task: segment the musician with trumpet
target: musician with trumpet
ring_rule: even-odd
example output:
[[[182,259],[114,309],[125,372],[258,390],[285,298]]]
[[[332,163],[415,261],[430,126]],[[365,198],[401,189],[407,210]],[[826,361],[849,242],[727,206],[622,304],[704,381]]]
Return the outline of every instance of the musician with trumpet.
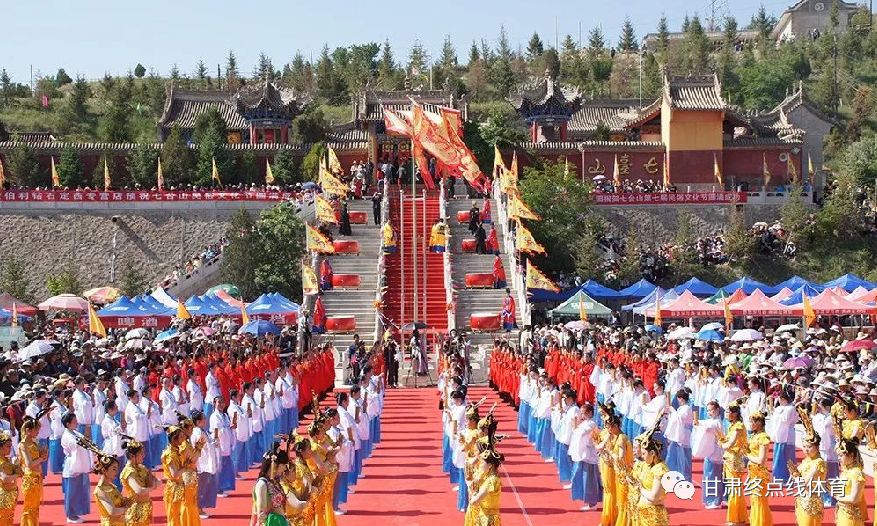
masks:
[[[62,477],[62,488],[64,496],[64,507],[67,523],[78,524],[84,522],[81,517],[90,513],[89,482],[89,474],[92,470],[92,455],[79,441],[86,438],[76,430],[79,424],[75,412],[69,412],[61,418],[64,429],[61,439],[61,445],[64,456],[64,463]]]

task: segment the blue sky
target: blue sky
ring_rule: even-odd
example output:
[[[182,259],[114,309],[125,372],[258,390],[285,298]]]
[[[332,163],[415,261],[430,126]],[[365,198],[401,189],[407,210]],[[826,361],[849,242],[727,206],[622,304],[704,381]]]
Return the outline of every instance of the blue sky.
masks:
[[[290,60],[297,51],[316,58],[325,42],[333,47],[390,38],[397,59],[404,57],[417,38],[436,57],[446,34],[451,34],[460,57],[464,58],[473,39],[495,42],[500,26],[504,25],[513,44],[524,46],[534,30],[539,32],[545,42],[553,45],[556,22],[561,41],[566,33],[578,38],[580,23],[584,40],[589,29],[600,24],[611,43],[617,42],[620,27],[626,15],[631,17],[639,37],[653,30],[663,12],[677,30],[685,13],[705,15],[709,10],[709,0],[628,0],[624,3],[589,0],[427,0],[419,3],[397,0],[238,1],[208,0],[35,0],[20,2],[7,0],[0,11],[4,34],[0,46],[0,68],[4,68],[19,82],[29,82],[30,69],[52,74],[61,66],[72,76],[81,74],[92,80],[106,73],[123,74],[139,62],[165,75],[176,62],[181,71],[191,73],[200,58],[215,75],[216,63],[224,64],[228,49],[235,50],[241,71],[249,74],[261,50],[269,54],[277,68]],[[742,27],[763,2],[768,11],[778,16],[794,0],[723,0]]]

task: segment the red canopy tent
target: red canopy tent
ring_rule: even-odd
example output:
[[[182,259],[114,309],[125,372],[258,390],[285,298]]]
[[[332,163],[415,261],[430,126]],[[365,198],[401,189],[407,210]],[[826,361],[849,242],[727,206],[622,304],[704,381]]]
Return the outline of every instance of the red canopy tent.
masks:
[[[860,292],[855,291],[845,298],[851,301],[864,304],[873,302],[877,301],[877,288],[868,291],[864,289]]]
[[[239,308],[247,305],[241,301],[236,299],[223,290],[219,290],[215,292],[216,296],[225,302],[235,307]]]
[[[810,300],[813,310],[816,315],[837,315],[835,316],[862,314],[873,314],[877,312],[877,308],[867,306],[863,304],[850,300],[835,293],[830,290],[826,290]],[[792,315],[800,316],[803,315],[803,303],[791,306]]]
[[[730,308],[733,315],[740,316],[754,316],[758,317],[777,316],[795,316],[794,311],[789,307],[767,296],[761,290],[756,289],[750,296],[739,301],[731,303]]]
[[[39,309],[17,299],[11,295],[5,292],[0,294],[0,309],[3,309],[12,312],[14,304],[18,314],[29,316],[36,316]]]
[[[724,314],[724,310],[723,306],[710,304],[705,302],[694,296],[691,292],[686,290],[676,299],[666,306],[661,308],[661,315],[665,318],[721,318]],[[655,317],[655,309],[652,307],[646,311],[646,317]]]

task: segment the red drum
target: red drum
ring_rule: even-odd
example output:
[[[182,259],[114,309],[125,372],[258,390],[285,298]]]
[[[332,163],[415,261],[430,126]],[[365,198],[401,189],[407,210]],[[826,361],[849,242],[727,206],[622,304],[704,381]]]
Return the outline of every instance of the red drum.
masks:
[[[349,211],[349,218],[351,224],[367,224],[367,213],[362,211]]]
[[[459,223],[464,224],[468,223],[470,219],[470,212],[468,211],[458,211],[457,214],[457,219]]]
[[[338,315],[336,316],[329,316],[326,320],[326,331],[329,332],[342,333],[353,332],[356,328],[355,315]]]
[[[462,251],[465,253],[475,253],[477,242],[475,239],[462,239]]]
[[[333,243],[335,254],[354,254],[358,255],[360,251],[360,246],[358,241],[354,240],[334,240]]]
[[[473,313],[470,317],[470,327],[472,331],[481,332],[492,332],[499,331],[501,327],[501,318],[499,313]]]
[[[465,276],[465,283],[467,288],[492,288],[494,282],[493,273],[467,273]]]
[[[333,274],[332,279],[332,283],[333,287],[338,288],[359,288],[361,281],[359,274]]]

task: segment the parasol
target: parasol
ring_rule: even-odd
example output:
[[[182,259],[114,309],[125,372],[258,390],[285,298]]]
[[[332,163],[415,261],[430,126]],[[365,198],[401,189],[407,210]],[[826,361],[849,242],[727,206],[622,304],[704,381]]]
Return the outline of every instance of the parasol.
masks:
[[[590,324],[586,321],[580,320],[575,320],[569,322],[565,324],[565,328],[572,330],[584,330],[588,328]]]
[[[717,331],[713,330],[700,330],[696,335],[697,340],[705,341],[722,342],[724,341],[724,336]]]
[[[35,340],[18,352],[18,359],[22,361],[45,355],[54,351],[57,345],[61,344],[54,340]]]
[[[149,331],[144,328],[136,328],[131,330],[126,333],[125,338],[128,339],[144,338],[149,336]]]
[[[744,342],[759,341],[764,339],[764,335],[760,332],[756,330],[752,329],[742,329],[737,331],[731,336],[730,340],[734,342]]]
[[[877,348],[877,344],[871,340],[852,340],[854,341],[849,341],[844,344],[842,350],[845,352],[863,350],[869,350]]]
[[[93,303],[104,305],[109,303],[113,303],[121,297],[121,291],[116,288],[107,286],[103,287],[93,288],[83,292],[82,296]]]
[[[696,339],[696,333],[693,328],[685,326],[676,329],[670,332],[667,337],[670,340],[687,340]]]
[[[804,369],[809,367],[813,365],[814,360],[806,356],[797,356],[799,357],[794,357],[787,360],[783,363],[783,368],[788,369]]]
[[[660,326],[652,324],[647,324],[644,328],[646,332],[654,333],[659,334],[663,334],[664,330]]]
[[[53,310],[58,311],[64,311],[83,312],[88,309],[88,302],[82,298],[72,294],[63,294],[51,297],[38,305],[38,309],[45,311]]]

